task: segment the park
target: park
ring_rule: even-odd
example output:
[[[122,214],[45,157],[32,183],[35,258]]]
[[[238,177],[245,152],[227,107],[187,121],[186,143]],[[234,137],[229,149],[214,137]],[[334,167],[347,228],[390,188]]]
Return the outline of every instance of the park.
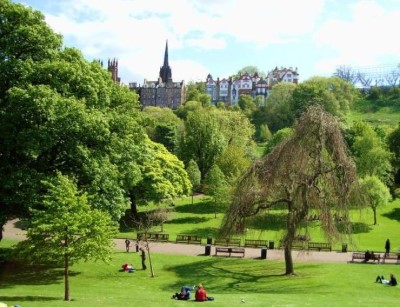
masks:
[[[396,81],[400,79],[400,65],[389,74],[390,84],[375,84],[357,88],[345,74],[349,68],[342,67],[329,77],[316,76],[297,84],[275,80],[267,97],[258,97],[249,90],[241,93],[236,103],[212,102],[204,82],[189,82],[185,89],[185,102],[173,108],[142,105],[138,93],[113,78],[98,60],[88,61],[81,50],[64,45],[62,36],[50,28],[41,12],[9,0],[0,0],[0,259],[0,303],[12,306],[181,306],[195,302],[193,294],[189,301],[175,300],[172,296],[182,287],[202,284],[213,300],[204,303],[219,306],[366,306],[397,303],[400,298],[399,288],[376,283],[376,276],[400,276],[400,240],[398,231],[400,219],[400,91]],[[254,73],[258,75],[257,67],[248,66]],[[353,72],[354,78],[364,77]]]

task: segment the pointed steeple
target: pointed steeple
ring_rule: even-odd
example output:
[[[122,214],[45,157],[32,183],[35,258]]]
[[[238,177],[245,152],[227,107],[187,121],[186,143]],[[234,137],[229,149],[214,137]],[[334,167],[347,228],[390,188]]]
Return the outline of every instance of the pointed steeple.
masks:
[[[160,77],[163,83],[167,83],[170,80],[172,80],[172,73],[171,69],[169,65],[168,58],[168,39],[166,42],[166,45],[164,57],[164,63],[162,67],[160,69],[159,77]]]

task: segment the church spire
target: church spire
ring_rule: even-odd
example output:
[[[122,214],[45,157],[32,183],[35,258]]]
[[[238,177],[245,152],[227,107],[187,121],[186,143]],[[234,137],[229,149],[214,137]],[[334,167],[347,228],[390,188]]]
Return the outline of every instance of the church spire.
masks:
[[[171,69],[169,65],[168,58],[168,41],[167,39],[166,44],[164,58],[164,63],[162,67],[160,69],[160,73],[159,75],[163,83],[166,83],[170,80],[172,80],[172,73]]]
[[[167,39],[166,44],[164,58],[164,66],[167,67],[169,66],[168,59],[168,41]]]

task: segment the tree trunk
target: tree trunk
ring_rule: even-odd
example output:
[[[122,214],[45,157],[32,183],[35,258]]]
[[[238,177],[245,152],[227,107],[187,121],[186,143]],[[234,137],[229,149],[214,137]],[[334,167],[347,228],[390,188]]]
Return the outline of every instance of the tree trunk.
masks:
[[[131,215],[134,219],[135,220],[139,219],[138,218],[138,214],[136,201],[135,197],[133,193],[130,193],[131,209],[130,207]]]
[[[192,200],[192,206],[194,202],[194,194],[192,190],[192,198],[191,196]]]
[[[284,239],[285,245],[285,249],[284,253],[285,257],[285,268],[286,266],[285,274],[288,275],[293,275],[294,273],[294,269],[292,255],[291,250],[292,252],[292,244],[295,236],[296,230],[297,220],[296,222],[295,212],[293,212],[291,204],[288,204],[288,209],[289,209],[287,221],[287,231],[286,235]]]
[[[67,252],[64,256],[64,278],[65,292],[65,296],[64,300],[67,301],[71,300],[70,299],[70,295],[69,280],[69,260]]]
[[[148,255],[150,268],[151,273],[151,277],[155,277],[153,268],[152,263],[150,249],[148,241],[146,239],[146,247]]]
[[[373,207],[372,210],[373,210],[374,220],[374,225],[378,224],[377,223],[377,220],[376,207]]]

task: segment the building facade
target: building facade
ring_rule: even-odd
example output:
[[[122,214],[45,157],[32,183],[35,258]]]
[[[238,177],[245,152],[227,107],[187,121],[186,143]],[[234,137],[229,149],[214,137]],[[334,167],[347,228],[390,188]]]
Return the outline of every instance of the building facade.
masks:
[[[180,82],[174,82],[172,78],[172,71],[169,64],[168,53],[168,41],[166,43],[163,66],[160,67],[159,78],[155,81],[149,81],[145,79],[141,87],[135,82],[129,83],[129,89],[136,91],[139,95],[142,108],[147,106],[166,107],[173,109],[179,108],[185,101],[186,93],[186,89],[184,79]]]
[[[281,82],[290,82],[298,84],[299,80],[299,75],[296,67],[295,71],[291,68],[284,68],[278,69],[277,66],[274,70],[270,71],[265,79],[260,77],[256,73],[252,76],[247,73],[243,73],[239,77],[226,79],[226,78],[214,80],[211,74],[208,75],[205,83],[206,87],[206,91],[211,97],[212,102],[222,102],[228,105],[236,105],[241,95],[249,95],[254,98],[259,97],[263,100],[265,100],[274,84]]]

